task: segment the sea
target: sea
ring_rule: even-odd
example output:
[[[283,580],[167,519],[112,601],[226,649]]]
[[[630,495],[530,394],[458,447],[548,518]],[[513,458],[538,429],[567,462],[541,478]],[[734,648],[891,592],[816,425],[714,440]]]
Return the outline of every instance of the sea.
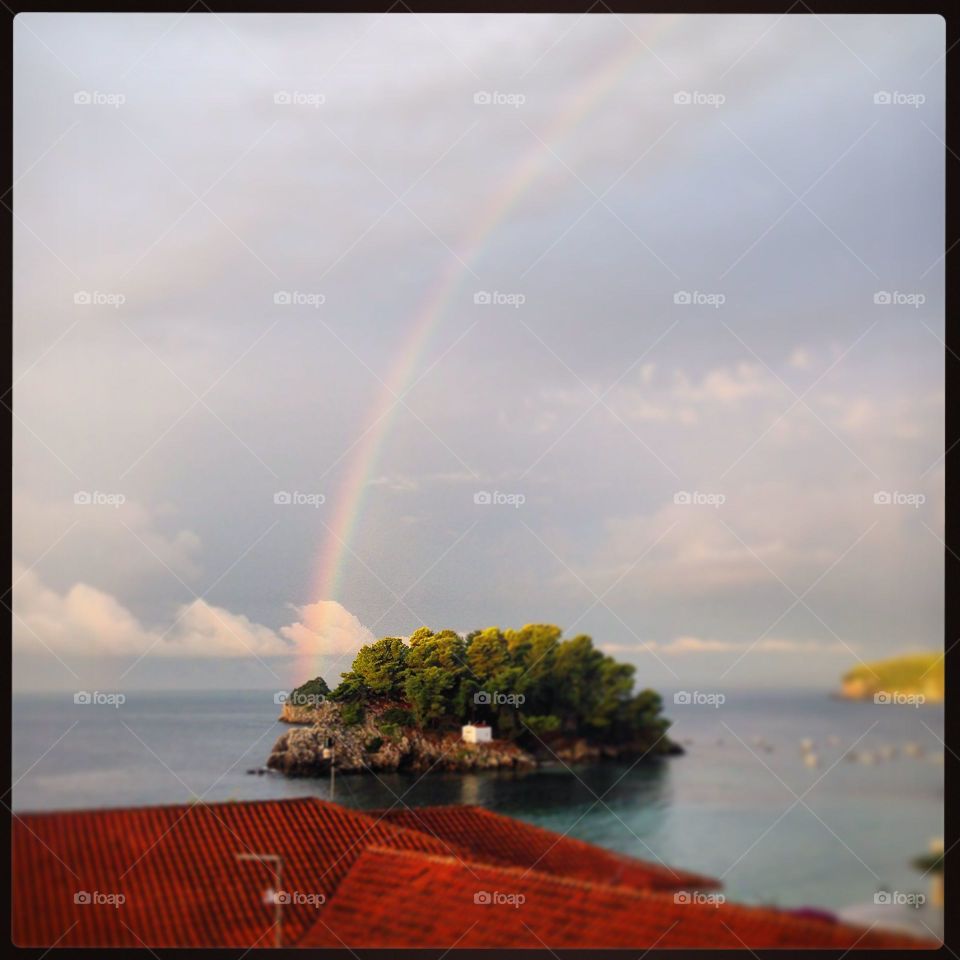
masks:
[[[684,746],[685,755],[632,764],[550,765],[528,773],[339,775],[333,787],[336,802],[362,809],[458,803],[476,804],[613,850],[720,878],[728,899],[793,908],[807,906],[833,910],[873,903],[877,891],[927,894],[930,882],[911,863],[944,835],[943,705],[878,704],[835,699],[821,691],[768,691],[725,694],[725,699],[691,695],[689,703],[674,704],[672,690],[664,693],[673,738]],[[277,721],[279,710],[272,691],[126,693],[122,703],[101,697],[75,704],[73,694],[20,694],[13,697],[13,807],[16,812],[310,796],[331,797],[329,779],[290,779],[262,770],[274,742],[289,727]]]

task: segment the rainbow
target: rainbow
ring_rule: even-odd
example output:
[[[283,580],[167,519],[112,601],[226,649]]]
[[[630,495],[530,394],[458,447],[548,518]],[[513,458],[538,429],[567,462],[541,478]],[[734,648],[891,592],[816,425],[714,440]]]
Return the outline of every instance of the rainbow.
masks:
[[[476,262],[490,239],[520,199],[541,174],[554,146],[563,141],[616,86],[641,56],[647,54],[647,46],[683,18],[680,14],[643,18],[654,23],[642,42],[628,30],[623,48],[611,58],[574,95],[570,106],[555,119],[545,136],[537,140],[515,166],[497,197],[483,205],[485,213],[458,246],[458,258],[453,256],[423,300],[366,421],[368,425],[347,454],[349,461],[335,495],[326,501],[336,505],[313,579],[313,596],[318,599],[335,600],[339,590],[344,557],[348,554],[367,490],[401,397],[414,381],[419,362],[433,332],[458,293],[464,276],[469,273],[465,265]],[[322,649],[301,652],[306,660],[303,675],[317,667],[316,658],[324,653]]]

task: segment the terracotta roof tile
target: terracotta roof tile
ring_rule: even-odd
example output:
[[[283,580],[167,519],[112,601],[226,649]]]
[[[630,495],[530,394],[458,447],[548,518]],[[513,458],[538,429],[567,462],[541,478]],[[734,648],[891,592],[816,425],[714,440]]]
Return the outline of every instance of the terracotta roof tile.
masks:
[[[470,851],[474,860],[500,865],[533,868],[545,873],[601,883],[644,889],[672,890],[715,889],[721,885],[712,878],[622,855],[476,806],[459,805],[396,809],[379,814],[392,824],[420,831]]]
[[[274,905],[263,900],[267,887],[276,887],[270,864],[236,861],[237,854],[277,854],[283,858],[282,888],[286,891],[329,896],[362,850],[371,843],[447,854],[459,852],[450,844],[317,799],[293,800],[15,815],[13,822],[13,937],[20,946],[113,946],[228,946],[273,945]],[[283,907],[283,943],[292,943],[315,918],[317,908],[308,903],[290,903]],[[122,907],[75,902],[76,894],[124,895]]]
[[[299,947],[401,948],[649,948],[770,948],[774,947],[867,948],[930,948],[937,945],[900,934],[861,929],[839,923],[800,917],[768,908],[675,901],[675,894],[610,887],[520,870],[459,862],[453,858],[373,847],[364,850]],[[496,899],[523,896],[518,905]],[[481,891],[488,902],[475,901]]]

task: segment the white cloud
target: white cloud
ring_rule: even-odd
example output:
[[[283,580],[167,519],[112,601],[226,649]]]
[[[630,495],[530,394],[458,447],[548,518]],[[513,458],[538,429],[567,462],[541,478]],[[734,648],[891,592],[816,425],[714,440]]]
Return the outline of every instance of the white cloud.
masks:
[[[299,621],[276,630],[200,599],[179,607],[167,625],[148,627],[111,594],[79,582],[61,594],[43,583],[35,571],[15,567],[14,612],[14,643],[16,652],[29,655],[46,651],[62,658],[102,658],[138,656],[193,659],[291,657],[322,654],[349,655],[374,638],[355,616],[335,601],[322,601],[298,608]]]
[[[149,509],[139,500],[129,496],[118,508],[74,504],[72,495],[41,497],[21,489],[13,494],[13,534],[17,556],[29,566],[42,557],[58,560],[62,569],[81,570],[88,583],[108,585],[111,591],[123,596],[154,578],[168,584],[172,575],[188,583],[197,579],[202,570],[200,537],[190,528],[167,530],[175,513],[172,507],[161,504]]]
[[[357,652],[361,646],[375,639],[371,631],[362,624],[358,618],[336,601],[319,601],[296,609],[300,621],[282,628],[279,633],[294,644],[298,651],[314,655],[351,656]]]
[[[715,653],[743,651],[792,654],[803,653],[833,653],[850,655],[853,648],[838,641],[825,641],[817,639],[799,640],[768,637],[755,642],[747,641],[729,641],[691,636],[680,636],[664,644],[650,644],[654,649],[658,649],[667,655],[680,655],[700,653]]]
[[[698,385],[691,382],[681,373],[677,374],[673,396],[678,401],[699,404],[733,404],[748,398],[765,397],[784,394],[785,390],[770,373],[757,364],[743,361],[732,367],[719,367],[707,372]]]

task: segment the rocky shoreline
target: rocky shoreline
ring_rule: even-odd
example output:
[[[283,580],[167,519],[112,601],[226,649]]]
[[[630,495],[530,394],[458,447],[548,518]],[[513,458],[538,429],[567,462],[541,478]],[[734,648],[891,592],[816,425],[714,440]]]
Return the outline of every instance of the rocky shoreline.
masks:
[[[548,762],[579,763],[603,760],[635,759],[647,752],[649,744],[595,745],[582,738],[556,738],[541,752],[534,754],[507,740],[477,744],[465,743],[457,732],[433,733],[385,722],[384,715],[390,708],[389,704],[369,707],[360,723],[345,724],[341,716],[341,705],[329,700],[314,706],[295,706],[285,704],[278,720],[295,725],[276,740],[267,763],[268,768],[292,777],[323,776],[329,772],[331,761],[323,756],[328,737],[334,741],[336,772],[347,773],[411,771],[464,772],[488,770],[529,770]],[[670,743],[658,754],[683,752],[679,746]]]

